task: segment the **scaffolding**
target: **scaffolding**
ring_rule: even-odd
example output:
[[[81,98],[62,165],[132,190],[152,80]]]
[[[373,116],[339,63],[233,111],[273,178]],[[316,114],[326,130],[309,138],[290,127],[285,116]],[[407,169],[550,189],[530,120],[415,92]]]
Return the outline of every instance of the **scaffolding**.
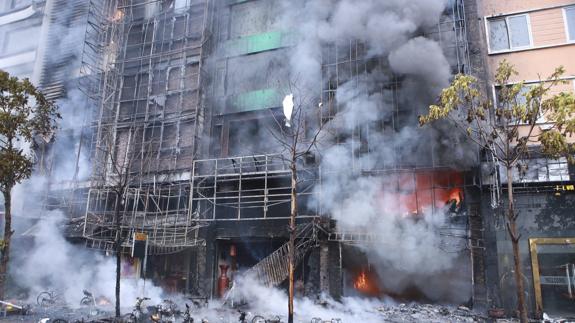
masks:
[[[289,171],[279,155],[247,155],[242,156],[218,158],[194,161],[191,178],[192,196],[192,207],[200,221],[224,221],[288,219],[289,189]],[[371,142],[367,139],[372,131],[381,131],[383,140],[395,136],[413,115],[413,111],[400,107],[398,94],[403,80],[393,74],[389,68],[386,57],[371,57],[365,45],[355,39],[325,44],[322,48],[322,77],[321,84],[322,122],[339,123],[335,117],[344,108],[336,101],[336,94],[340,85],[352,83],[362,94],[380,93],[383,99],[381,104],[392,110],[386,119],[376,121],[377,125],[357,124],[352,135],[333,134],[334,144],[344,143],[352,145],[349,150],[354,154],[368,155],[376,145],[386,145],[386,142]],[[454,73],[468,71],[469,53],[467,41],[464,4],[462,0],[451,1],[437,25],[424,32],[426,36],[439,42],[447,57]],[[224,122],[237,121],[240,127],[248,127],[248,123],[238,114],[246,111],[241,109],[230,112],[217,105],[236,98],[236,92],[228,93],[225,88],[235,88],[234,83],[223,86],[226,74],[234,72],[226,52],[216,58],[212,88],[208,101],[215,105],[209,109],[211,114],[207,119],[223,118],[228,121],[214,122],[211,134],[222,138],[213,137],[213,141],[227,147],[232,130],[222,130]],[[352,158],[350,168],[359,174],[381,176],[385,173],[391,174],[426,169],[445,169],[451,166],[436,153],[435,142],[425,142],[430,158],[419,158],[420,163],[406,165],[406,154],[413,154],[399,147],[393,147],[395,159],[391,164],[386,161],[362,164],[362,158]],[[330,177],[335,170],[309,165],[298,178],[305,178],[306,182],[298,187],[298,197],[306,201],[313,200],[319,203],[308,203],[313,209],[300,210],[298,217],[317,217],[325,214],[321,205],[322,178]],[[386,77],[376,84],[366,84],[364,76],[370,73],[377,73]],[[226,29],[218,32],[227,35],[231,31]],[[242,38],[253,41],[256,35]],[[224,156],[232,153],[215,150]],[[264,104],[271,104],[266,100],[254,102]],[[263,61],[269,58],[267,54],[263,54]],[[228,48],[225,43],[222,48]]]
[[[193,193],[191,200],[193,211],[197,217],[198,221],[204,222],[223,221],[284,220],[289,219],[289,205],[291,201],[291,184],[290,180],[291,172],[286,161],[280,154],[259,155],[200,160],[194,161],[191,182]],[[317,174],[311,169],[303,167],[298,170],[301,180],[298,184],[298,198],[304,201],[312,196],[314,185],[317,181]],[[312,209],[302,206],[299,211],[298,218],[303,219],[319,216],[317,209]]]
[[[220,27],[213,27],[217,5],[208,0],[169,0],[163,1],[129,0],[91,0],[82,65],[82,89],[92,100],[95,109],[85,130],[93,169],[87,194],[87,206],[83,234],[90,246],[109,248],[116,233],[113,223],[113,210],[117,196],[113,192],[115,160],[125,159],[130,150],[137,152],[127,172],[130,180],[122,207],[122,235],[128,236],[137,231],[147,232],[157,253],[165,253],[204,242],[198,236],[198,228],[215,221],[284,220],[289,218],[290,186],[290,170],[281,156],[269,154],[207,159],[199,159],[198,141],[201,135],[216,132],[206,128],[221,107],[202,108],[204,101],[222,103],[210,97],[204,99],[202,91],[214,93],[220,65],[208,67],[205,63],[206,57],[213,49],[211,33]],[[387,119],[377,121],[378,126],[358,124],[350,138],[335,134],[336,144],[344,141],[358,146],[351,149],[354,153],[369,154],[373,145],[386,145],[368,142],[369,131],[380,131],[389,138],[401,129],[412,112],[400,108],[398,94],[402,81],[390,72],[386,59],[369,57],[366,47],[358,41],[349,40],[326,45],[322,50],[322,81],[321,94],[323,122],[331,121],[342,108],[336,101],[336,91],[343,83],[354,82],[359,91],[378,92],[392,111]],[[435,29],[426,31],[426,36],[439,41],[455,72],[467,72],[469,64],[463,0],[452,1]],[[299,170],[299,178],[304,179],[298,186],[298,196],[302,202],[298,218],[313,218],[323,215],[321,204],[321,177],[330,176],[330,170],[307,164]],[[438,168],[447,166],[434,153],[434,147],[429,147],[430,163],[421,158],[422,164],[404,165],[402,147],[394,147],[396,160],[388,164],[362,165],[354,158],[351,168],[361,174],[380,175],[384,172],[398,172],[405,169]],[[362,89],[363,76],[375,72],[389,76],[377,83]]]
[[[189,167],[195,157],[198,139],[202,130],[203,110],[201,104],[201,87],[205,74],[203,63],[210,36],[208,25],[210,21],[211,0],[148,1],[144,0],[91,0],[81,70],[82,75],[81,88],[92,101],[94,108],[88,125],[90,161],[92,166],[83,233],[89,247],[110,249],[117,234],[126,237],[124,247],[129,247],[133,232],[147,232],[152,254],[172,253],[204,242],[198,238],[199,223],[193,219],[189,206]],[[117,185],[122,177],[125,185],[121,210],[121,232],[116,232],[114,213],[118,197]]]
[[[339,40],[322,47],[322,78],[321,83],[322,121],[341,122],[335,117],[345,109],[345,105],[335,99],[338,89],[344,84],[349,92],[351,87],[356,95],[380,95],[378,110],[386,111],[385,117],[370,124],[361,123],[357,121],[351,134],[334,134],[335,144],[345,143],[350,145],[350,150],[364,156],[374,150],[374,146],[389,146],[390,156],[376,164],[370,163],[362,163],[362,158],[352,158],[351,168],[359,171],[370,170],[388,170],[429,167],[433,168],[450,167],[450,162],[443,159],[443,154],[438,154],[439,143],[430,140],[419,146],[417,151],[423,155],[415,162],[406,163],[414,153],[395,143],[398,133],[406,126],[418,127],[413,108],[408,106],[401,106],[400,95],[403,80],[391,71],[387,57],[374,57],[368,53],[368,49],[361,41],[353,40]],[[450,66],[452,74],[470,72],[470,56],[468,44],[464,0],[452,0],[449,4],[436,25],[422,31],[424,36],[438,42]],[[368,139],[374,131],[382,134],[379,141],[371,143]],[[365,78],[369,73],[382,76],[376,80]]]

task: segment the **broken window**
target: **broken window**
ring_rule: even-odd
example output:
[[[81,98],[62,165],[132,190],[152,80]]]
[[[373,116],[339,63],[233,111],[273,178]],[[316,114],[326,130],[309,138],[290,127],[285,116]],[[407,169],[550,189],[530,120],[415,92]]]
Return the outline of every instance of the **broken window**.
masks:
[[[186,33],[186,18],[185,16],[175,17],[173,36],[174,39],[180,39],[184,37]]]
[[[127,44],[128,46],[133,45],[137,45],[142,43],[144,38],[143,26],[141,25],[135,25],[130,28],[130,30],[128,34]]]
[[[177,94],[172,94],[167,96],[165,111],[167,113],[175,113],[179,111],[180,99],[180,95],[179,93]]]
[[[555,160],[544,158],[535,158],[524,162],[518,177],[521,182],[542,182],[565,181],[569,181],[570,177],[568,163],[567,159],[563,157]],[[505,182],[506,179],[502,180]]]
[[[215,84],[215,91],[217,96],[223,96],[227,93],[225,93],[226,75],[226,70],[227,70],[225,66],[221,66],[216,69]]]
[[[135,96],[136,78],[135,76],[124,76],[123,79],[122,91],[121,96],[121,100],[130,100],[134,99]]]
[[[183,147],[189,147],[193,146],[194,142],[194,129],[195,129],[193,121],[188,121],[186,122],[182,122],[180,125],[180,146]]]
[[[139,101],[135,101],[135,115],[137,118],[141,118],[145,117],[146,113],[147,105],[147,100],[137,100]]]
[[[503,51],[517,49],[526,48],[531,46],[531,39],[529,23],[529,15],[518,15],[516,16],[511,16],[502,18],[492,19],[488,21],[489,37],[489,47],[491,52]]]
[[[179,90],[180,89],[181,77],[181,68],[177,67],[176,68],[172,68],[169,70],[168,79],[168,90],[171,91]]]
[[[185,77],[184,81],[185,83],[184,88],[189,89],[197,89],[198,87],[198,80],[199,64],[197,63],[192,63],[194,64],[190,64],[186,65],[185,70]]]
[[[164,125],[164,128],[162,138],[162,149],[171,148],[176,146],[177,140],[177,125],[175,124],[172,124],[168,125]]]
[[[119,117],[121,120],[124,119],[131,117],[134,113],[135,112],[134,107],[134,102],[132,101],[127,101],[129,102],[124,102],[120,103],[119,112]]]
[[[567,40],[571,42],[575,42],[575,6],[571,7],[569,7],[565,8],[565,13],[564,11],[565,16],[567,35]]]
[[[182,111],[192,111],[196,109],[198,102],[198,94],[197,90],[193,91],[189,91],[183,94]]]
[[[154,70],[153,74],[154,76],[152,82],[152,95],[156,95],[165,93],[166,89],[166,71],[162,69],[158,69],[160,70]]]
[[[142,73],[138,75],[138,89],[137,98],[142,99],[147,97],[148,95],[148,85],[149,77],[148,73]]]

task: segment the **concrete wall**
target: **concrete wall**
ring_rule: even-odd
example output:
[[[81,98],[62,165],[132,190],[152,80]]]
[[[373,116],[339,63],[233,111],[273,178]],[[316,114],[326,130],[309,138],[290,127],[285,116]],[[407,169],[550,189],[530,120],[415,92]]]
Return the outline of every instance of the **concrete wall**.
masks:
[[[531,256],[529,250],[529,239],[547,237],[575,237],[575,219],[572,215],[575,204],[575,193],[562,193],[558,195],[552,192],[535,192],[516,194],[516,201],[517,210],[520,214],[518,220],[521,236],[520,247],[527,298],[530,312],[535,312],[535,301],[531,263]],[[489,300],[492,306],[502,307],[512,313],[516,307],[515,285],[513,279],[513,257],[511,243],[504,225],[504,217],[505,204],[499,209],[491,209],[486,198],[482,204],[485,227],[485,235],[488,240],[486,244],[487,258],[486,256],[488,282]]]

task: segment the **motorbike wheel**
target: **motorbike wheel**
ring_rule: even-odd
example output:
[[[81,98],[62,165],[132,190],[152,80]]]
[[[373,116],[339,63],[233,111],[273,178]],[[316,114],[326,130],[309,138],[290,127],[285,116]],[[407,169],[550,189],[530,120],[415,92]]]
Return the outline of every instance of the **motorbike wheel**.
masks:
[[[264,317],[259,315],[255,315],[257,316],[254,316],[251,322],[252,323],[266,323],[266,321]]]
[[[85,296],[87,297],[82,298],[80,302],[80,305],[83,306],[89,306],[93,305],[93,302],[91,297],[89,297]]]
[[[41,292],[37,297],[37,304],[42,307],[47,307],[53,304],[55,302],[54,301],[51,294],[48,292]]]
[[[122,316],[122,321],[120,322],[127,323],[137,323],[137,321],[136,317],[133,313],[129,313]]]

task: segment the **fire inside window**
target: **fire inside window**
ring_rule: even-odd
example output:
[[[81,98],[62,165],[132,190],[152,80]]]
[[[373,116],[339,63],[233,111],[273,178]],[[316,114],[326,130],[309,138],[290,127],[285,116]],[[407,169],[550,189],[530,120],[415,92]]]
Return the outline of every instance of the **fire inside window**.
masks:
[[[463,177],[461,173],[453,171],[418,171],[416,172],[407,172],[386,177],[379,199],[383,209],[394,214],[411,215],[422,214],[436,210],[455,212],[459,212],[464,196],[463,188],[464,182]]]

